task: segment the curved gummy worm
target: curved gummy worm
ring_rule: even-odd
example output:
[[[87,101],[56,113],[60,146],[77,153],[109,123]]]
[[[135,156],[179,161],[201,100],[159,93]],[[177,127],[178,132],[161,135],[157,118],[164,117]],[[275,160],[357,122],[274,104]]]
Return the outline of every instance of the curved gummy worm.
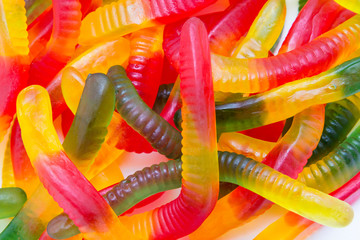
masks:
[[[321,135],[324,122],[324,105],[318,105],[309,108],[294,116],[293,122],[287,133],[279,140],[271,151],[267,154],[262,163],[287,176],[295,179],[300,172],[318,143]],[[201,226],[201,227],[191,234],[191,239],[200,239],[206,231],[208,239],[213,239],[238,226],[245,223],[259,215],[271,207],[272,203],[260,196],[246,189],[239,187],[231,193],[220,200],[212,213]],[[258,173],[252,172],[256,175]],[[274,180],[276,183],[278,180]]]
[[[1,24],[1,33],[2,47],[0,52],[2,57],[9,56],[14,56],[18,55],[23,56],[27,55],[29,53],[26,26],[26,15],[25,5],[24,1],[18,0],[2,0],[0,3],[0,14],[3,20]]]
[[[317,224],[310,220],[302,217],[292,212],[289,212],[270,225],[258,235],[254,238],[257,240],[273,238],[281,240],[291,240],[296,238],[296,236],[300,235],[305,237],[311,234],[317,229],[321,227],[321,225]],[[330,195],[351,204],[360,197],[360,173],[355,176],[340,188],[334,192]]]
[[[132,34],[130,38],[130,44],[131,50],[130,52],[129,63],[126,69],[127,76],[131,81],[139,95],[147,105],[151,108],[154,103],[161,78],[163,59],[162,41],[163,37],[163,27],[154,27],[152,28],[142,29]],[[147,140],[132,128],[123,120],[119,124],[119,129],[115,135],[110,137],[116,142],[116,147],[119,149],[123,149],[129,152],[145,153],[149,153],[153,151],[153,149]]]
[[[332,0],[309,0],[306,4],[302,9],[292,25],[279,51],[281,53],[290,51],[307,43],[311,41],[322,34],[335,27],[339,24],[351,17],[355,15],[355,14],[344,8],[340,6]]]
[[[358,173],[360,169],[360,150],[359,152],[360,144],[360,127],[356,125],[349,136],[335,149],[324,158],[309,166],[304,168],[302,172],[298,175],[298,180],[305,183],[307,185],[317,189],[321,189],[321,191],[329,193],[337,189]]]
[[[28,26],[29,38],[30,60],[34,59],[46,46],[52,34],[53,26],[53,8],[51,3],[48,8],[44,9],[39,17],[38,17]],[[79,0],[81,7],[81,17],[83,18],[90,12],[101,5],[102,0]],[[41,0],[39,1],[35,1],[36,8],[42,8],[48,5],[45,3],[49,0]]]
[[[166,103],[169,98],[169,97],[174,85],[174,83],[169,83],[171,84],[161,84],[159,87],[157,94],[156,101],[155,99],[154,105],[152,109],[157,113],[160,114]]]
[[[360,90],[360,79],[358,73],[360,70],[360,58],[355,58],[332,69],[313,77],[304,79],[287,84],[263,93],[248,97],[236,102],[228,103],[216,106],[217,124],[217,128],[218,132],[231,132],[249,129],[280,121],[288,118],[310,106],[336,101],[345,98],[354,94]]]
[[[157,164],[145,168],[132,174],[114,186],[101,190],[100,193],[110,205],[117,215],[121,215],[122,214],[142,200],[154,194],[168,190],[175,189],[181,187],[181,181],[182,165],[181,161],[171,160],[170,161]],[[77,228],[65,213],[63,213],[50,221],[47,229],[49,234],[56,239],[62,239],[67,238],[79,233]]]
[[[181,175],[182,169],[180,161],[171,160],[167,162],[158,164],[148,167],[129,176],[118,184],[105,189],[100,192],[112,207],[118,216],[145,198],[156,193],[179,187],[181,184]],[[245,181],[249,174],[261,173],[261,169],[267,170],[270,168],[265,165],[256,161],[234,153],[224,152],[218,152],[220,175],[220,181],[229,181],[229,177],[234,175],[239,176],[244,175],[248,169],[246,176],[234,179],[237,184],[242,183],[241,179]],[[57,239],[62,239],[67,238],[79,233],[78,229],[73,224],[66,214],[61,214],[51,221],[48,226],[48,233],[53,237]],[[267,181],[275,187],[287,189],[282,194],[287,195],[286,197],[290,202],[291,195],[298,193],[299,188],[291,188],[291,186],[282,186],[283,182],[277,182],[273,179],[259,178],[257,179],[260,180],[262,185]],[[308,188],[295,180],[288,178],[293,183],[285,182],[288,184],[293,184],[296,182],[294,186],[302,185],[300,191],[303,191],[304,197],[308,192]],[[255,185],[248,189],[259,191],[260,187]],[[281,177],[289,178],[273,170],[272,174],[278,173]],[[321,196],[328,198],[326,194],[320,193]],[[299,202],[298,200],[294,202],[294,208]]]
[[[334,1],[348,9],[352,11],[358,13],[356,14],[360,14],[360,1],[358,0],[334,0]]]
[[[209,5],[215,1],[213,0],[201,0],[197,1],[185,0],[124,0],[111,3],[97,9],[95,12],[91,13],[83,20],[80,33],[79,44],[84,45],[88,45],[100,41],[117,39],[116,37],[125,35],[132,32],[158,24],[158,22],[165,23],[170,23],[180,18],[184,18],[190,16],[195,12]]]
[[[264,91],[276,87],[285,83],[318,74],[340,63],[355,50],[359,48],[360,42],[360,16],[356,15],[342,24],[305,45],[292,51],[268,58],[252,59],[238,59],[212,54],[212,63],[214,86],[214,91],[251,93]]]
[[[79,171],[66,155],[63,150],[52,122],[50,99],[46,89],[39,86],[30,86],[22,91],[19,95],[17,101],[17,114],[22,131],[22,138],[29,157],[41,181],[50,194],[68,214],[83,233],[86,238],[91,239],[120,239],[117,232],[122,231],[122,237],[135,238],[119,221],[114,213],[106,202],[96,190]],[[79,202],[72,201],[75,197]],[[97,221],[93,222],[95,216]]]
[[[360,116],[360,112],[359,105],[356,105],[351,101],[355,101],[359,104],[360,100],[356,95],[353,95],[346,99],[345,99],[327,104],[325,110],[325,118],[324,129],[321,138],[317,147],[313,152],[311,157],[308,160],[307,165],[310,165],[321,159],[325,156],[341,143],[345,139],[347,135],[356,123]]]
[[[90,73],[106,73],[111,66],[124,64],[124,62],[128,59],[129,55],[129,41],[123,38],[120,38],[117,40],[100,44],[93,47],[87,50],[70,62],[64,69],[71,67],[75,68],[79,72],[83,79]],[[66,105],[62,94],[62,90],[69,91],[75,91],[71,85],[67,85],[66,90],[64,90],[64,86],[62,86],[61,82],[62,70],[51,82],[48,86],[47,89],[50,95],[53,111],[53,115],[55,119],[58,116],[66,109]],[[75,105],[77,106],[77,102]]]
[[[14,217],[22,207],[25,202],[26,202],[27,198],[26,194],[21,188],[13,187],[10,187],[6,188],[0,188],[0,219],[12,217]]]
[[[77,111],[69,131],[64,140],[63,147],[66,153],[75,165],[78,167],[81,172],[85,172],[93,161],[105,139],[107,132],[107,128],[110,122],[115,106],[115,89],[113,85],[106,75],[102,74],[92,74],[87,78]]]
[[[286,9],[285,4],[285,0],[269,0],[264,6],[254,21],[245,37],[233,52],[231,56],[238,58],[261,58],[268,57],[269,50],[273,47],[281,33],[285,22]]]
[[[0,141],[2,141],[5,134],[10,125],[16,110],[16,98],[21,89],[26,86],[28,75],[28,70],[29,64],[27,55],[29,51],[28,46],[28,35],[26,29],[25,2],[21,0],[0,0],[0,15],[1,19],[0,24],[0,83],[1,87],[0,102]]]
[[[53,0],[53,29],[51,37],[46,47],[33,61],[30,66],[29,75],[29,84],[38,84],[46,87],[47,85],[52,79],[66,64],[70,59],[75,50],[75,47],[77,43],[80,30],[81,20],[81,12],[80,10],[81,6],[79,0],[62,1],[60,0]]]
[[[162,48],[163,36],[163,27],[155,27],[151,28],[143,29],[132,34],[130,38],[130,46],[131,50],[130,52],[129,63],[126,69],[127,75],[132,82],[140,96],[147,105],[151,107],[155,100],[157,91],[160,84],[161,75],[161,71],[163,64],[163,52]]]
[[[179,144],[181,140],[181,135],[176,130],[174,131],[172,126],[162,118],[151,110],[141,99],[132,83],[128,78],[124,69],[120,66],[112,66],[108,72],[108,76],[114,83],[116,91],[116,108],[124,120],[137,131],[148,140],[155,149],[169,158],[174,159],[180,157],[181,153],[181,144]]]
[[[196,18],[191,18],[184,25],[181,36],[180,60],[181,62],[180,75],[181,81],[180,85],[181,89],[181,95],[184,111],[182,150],[183,154],[181,158],[183,163],[182,179],[182,190],[179,196],[174,201],[148,212],[123,219],[126,226],[133,230],[135,235],[146,239],[150,238],[175,239],[186,235],[197,229],[210,213],[214,207],[218,197],[219,185],[219,178],[217,149],[216,142],[215,111],[212,84],[210,57],[210,50],[208,44],[206,29],[202,22]]]
[[[251,24],[266,1],[264,0],[245,0],[234,3],[223,12],[210,14],[200,17],[206,26],[208,31],[209,44],[212,51],[216,53],[228,56],[238,40],[249,30]],[[164,32],[164,41],[163,46],[165,54],[174,68],[179,70],[179,58],[180,36],[181,28],[184,22],[183,21],[168,25],[166,25]]]
[[[275,145],[275,143],[261,140],[247,136],[243,134],[237,133],[223,133],[220,137],[218,143],[218,147],[219,151],[225,151],[232,152],[243,155],[247,157],[261,162],[271,150]]]

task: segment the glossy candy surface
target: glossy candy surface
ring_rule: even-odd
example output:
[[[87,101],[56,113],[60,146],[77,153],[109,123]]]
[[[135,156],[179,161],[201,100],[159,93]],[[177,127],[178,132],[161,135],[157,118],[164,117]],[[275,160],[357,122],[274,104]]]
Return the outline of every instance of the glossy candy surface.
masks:
[[[26,194],[25,193],[22,189],[18,188],[0,188],[0,219],[11,217],[15,216],[17,213],[21,208],[25,202],[27,198]]]
[[[295,116],[292,125],[288,131],[275,145],[261,162],[284,174],[288,175],[289,177],[296,178],[319,141],[322,130],[324,119],[324,106],[320,105],[311,107],[296,115]],[[227,196],[220,200],[213,212],[201,227],[191,235],[193,239],[199,239],[206,233],[209,238],[214,238],[233,228],[243,224],[258,215],[262,213],[270,207],[272,203],[250,191],[239,187]],[[276,183],[280,180],[273,180]]]
[[[152,27],[154,28],[143,29],[132,34],[130,38],[130,46],[131,50],[129,59],[129,63],[126,69],[127,75],[131,81],[139,95],[150,108],[153,106],[156,96],[156,92],[159,87],[161,76],[161,71],[163,64],[163,56],[162,43],[163,27]],[[147,153],[154,151],[149,143],[138,133],[131,128],[124,120],[117,124],[119,125],[119,130],[117,131],[122,133],[117,135],[119,138],[113,141],[117,141],[116,146],[119,149],[123,149],[130,152]],[[112,138],[115,139],[116,135],[113,135]]]
[[[62,69],[70,59],[75,50],[75,46],[77,43],[80,30],[81,20],[81,12],[80,10],[81,6],[78,0],[63,1],[53,0],[53,29],[51,37],[45,49],[41,51],[37,57],[31,62],[29,73],[29,84],[38,84],[46,87],[47,85],[58,72],[58,71]]]
[[[83,92],[73,122],[63,143],[63,147],[69,157],[81,172],[86,172],[95,158],[105,139],[107,132],[107,128],[111,120],[115,105],[115,90],[113,85],[109,79],[103,74],[92,74],[87,78]]]
[[[99,8],[95,12],[88,15],[82,23],[80,35],[79,43],[84,45],[93,43],[99,40],[114,40],[118,36],[122,36],[140,29],[156,25],[159,23],[168,23],[173,21],[176,19],[188,16],[204,7],[209,5],[215,1],[213,0],[202,0],[198,1],[184,0],[171,0],[167,1],[161,0],[126,0],[124,1],[117,1]]]
[[[355,50],[359,48],[360,16],[356,15],[332,30],[324,34],[302,47],[286,53],[283,53],[273,57],[258,59],[236,59],[212,54],[212,65],[215,91],[234,92],[251,93],[264,91],[276,87],[285,83],[318,74],[327,69],[340,63]]]
[[[253,23],[248,32],[246,36],[232,53],[232,57],[241,58],[259,58],[268,57],[268,53],[275,43],[280,35],[284,25],[286,12],[285,1],[283,0],[269,0],[264,6]]]
[[[210,63],[210,51],[207,42],[207,36],[205,27],[199,19],[192,18],[185,23],[181,37],[180,61],[181,61],[180,75],[181,81],[181,96],[184,108],[185,106],[183,127],[182,154],[183,169],[182,174],[183,179],[182,184],[182,191],[177,199],[161,207],[145,213],[137,215],[125,220],[125,224],[134,230],[135,234],[144,238],[176,238],[184,236],[195,230],[207,217],[214,207],[218,196],[219,180],[218,162],[216,140],[215,114]],[[137,228],[130,226],[140,226]],[[149,228],[150,224],[154,227]]]
[[[356,8],[348,10],[333,0],[317,0],[299,1],[301,10],[289,32],[282,32],[286,10],[292,10],[288,3],[297,1],[271,0],[53,0],[0,0],[0,101],[0,138],[7,142],[2,165],[2,187],[21,187],[28,196],[26,203],[21,194],[0,203],[0,217],[14,217],[0,234],[0,240],[50,240],[54,238],[87,239],[214,239],[233,228],[251,221],[267,211],[274,203],[294,212],[283,218],[260,237],[292,238],[308,236],[322,224],[333,227],[344,227],[351,222],[353,215],[351,206],[326,194],[337,189],[331,194],[351,204],[359,197],[359,169],[360,63],[360,19]],[[168,198],[170,193],[163,192],[180,187],[179,197]],[[164,83],[174,83],[168,91],[162,91],[159,86]],[[286,38],[278,54],[279,34]]]
[[[4,140],[3,139],[16,111],[16,98],[21,89],[26,86],[28,75],[29,62],[27,54],[29,53],[26,26],[25,5],[24,1],[18,0],[2,0],[0,3],[0,15],[1,19],[0,24],[0,83],[1,87],[0,96],[0,140]]]
[[[223,132],[240,131],[264,125],[288,118],[310,106],[318,104],[322,104],[342,99],[347,97],[360,91],[360,83],[357,72],[360,70],[360,58],[356,58],[332,69],[313,77],[304,79],[290,83],[260,94],[241,99],[240,101],[218,105],[216,106],[217,116],[217,127],[218,131]]]
[[[18,108],[17,112],[20,125],[24,127],[22,134],[24,144],[30,159],[40,179],[49,192],[60,204],[68,213],[83,232],[88,239],[107,239],[117,236],[116,231],[122,231],[123,236],[131,234],[122,226],[115,215],[102,197],[96,191],[93,187],[81,174],[71,162],[66,155],[63,150],[52,123],[50,100],[46,90],[40,87],[29,87],[22,91],[18,98],[17,103]],[[86,201],[88,207],[82,206],[82,212],[77,211],[81,207],[77,205],[83,201]],[[101,215],[103,220],[94,225],[92,219],[95,215],[98,220]],[[71,200],[75,191],[78,201],[75,202]],[[33,136],[37,136],[37,142],[33,141]],[[42,123],[34,126],[32,122]],[[63,179],[60,184],[59,179]],[[83,200],[78,199],[83,197]]]

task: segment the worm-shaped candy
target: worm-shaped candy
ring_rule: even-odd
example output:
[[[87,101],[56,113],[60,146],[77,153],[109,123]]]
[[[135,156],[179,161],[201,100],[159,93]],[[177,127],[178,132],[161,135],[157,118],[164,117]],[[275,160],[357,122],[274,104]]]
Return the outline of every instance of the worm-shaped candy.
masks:
[[[125,121],[148,140],[155,149],[169,158],[174,159],[180,157],[181,153],[181,144],[179,144],[181,140],[181,136],[178,132],[174,131],[172,126],[162,118],[151,110],[141,99],[132,83],[128,78],[124,69],[120,66],[114,66],[109,69],[108,74],[109,78],[113,81],[117,93],[116,96],[116,108],[117,110]]]
[[[210,51],[205,27],[199,19],[195,18],[191,18],[184,25],[181,36],[180,61],[181,95],[184,111],[182,150],[183,154],[181,158],[183,163],[182,182],[182,190],[178,198],[171,202],[161,207],[148,212],[124,219],[124,223],[132,229],[136,235],[146,239],[150,238],[163,239],[178,238],[187,235],[199,227],[215,206],[218,197],[219,183],[218,159],[217,152],[215,118],[215,108],[212,85],[210,58]]]
[[[103,196],[113,208],[115,212],[119,215],[123,213],[128,209],[145,198],[156,193],[172,189],[171,187],[175,188],[181,186],[181,175],[182,169],[180,161],[171,160],[165,163],[160,163],[136,172],[125,179],[115,186],[104,189],[100,192]],[[244,177],[234,179],[237,185],[241,183],[240,179],[245,180],[252,171],[253,175],[269,174],[268,170],[264,172],[260,171],[270,168],[265,165],[257,162],[244,156],[233,153],[219,151],[218,154],[219,159],[220,181],[229,181],[229,177],[235,175]],[[258,176],[258,180],[261,181],[261,185],[272,186],[279,189],[284,188],[280,192],[284,198],[283,200],[291,202],[291,196],[300,195],[307,196],[309,189],[297,181],[289,178],[276,171],[271,170],[271,174],[266,176],[262,177]],[[79,231],[66,214],[61,214],[51,221],[48,226],[48,233],[53,237],[57,239],[62,239],[67,238],[79,233]],[[273,173],[290,180],[286,183],[291,185],[283,186],[283,181],[278,182],[270,177]],[[310,188],[311,195],[315,192],[325,199],[330,199],[339,202],[325,194]],[[306,197],[293,202],[293,209],[297,208],[299,212],[304,202],[299,203],[299,200],[303,201]],[[250,188],[253,191],[260,191],[260,186],[254,185]],[[315,211],[319,211],[326,215],[327,213],[320,209],[314,208]],[[316,201],[320,198],[314,199],[314,204],[322,204]],[[335,221],[338,220],[337,216],[333,216]],[[344,216],[348,214],[344,212],[340,214]],[[335,210],[334,214],[336,214],[336,207],[334,206]],[[244,176],[246,170],[248,174]],[[351,214],[346,217],[350,217],[351,222]],[[270,185],[266,184],[267,180]],[[301,188],[297,188],[300,184]],[[305,201],[311,200],[310,198]]]
[[[69,63],[64,69],[68,67],[72,67],[76,69],[81,75],[84,80],[88,74],[93,73],[106,73],[110,67],[117,64],[119,65],[124,64],[129,56],[129,41],[123,38],[120,38],[117,40],[100,44],[93,47],[87,50],[81,54]],[[50,95],[53,111],[53,115],[55,119],[59,115],[66,109],[66,105],[62,93],[62,89],[65,89],[64,86],[61,86],[61,80],[62,70],[51,82],[48,86],[47,89]],[[73,91],[73,88],[70,84],[64,91]]]
[[[86,84],[83,92],[83,96],[79,105],[77,113],[71,129],[65,139],[64,143],[64,147],[70,154],[74,163],[79,164],[80,168],[85,171],[99,149],[100,145],[103,141],[107,131],[106,128],[110,121],[113,112],[115,101],[115,94],[113,85],[105,75],[95,74],[90,76]],[[37,239],[45,227],[45,225],[52,217],[58,213],[59,209],[54,203],[52,199],[43,187],[38,187],[36,191],[29,200],[18,216],[12,221],[1,237],[8,238],[12,236],[23,237],[24,235],[32,239]],[[118,151],[110,150],[105,145],[104,149],[99,156],[108,160],[113,160],[119,155]],[[101,169],[102,165],[98,163],[96,164],[97,170],[93,168],[88,176],[93,176]],[[111,153],[104,156],[106,150]],[[23,156],[28,156],[23,151]],[[41,201],[41,206],[37,203]],[[37,185],[31,187],[35,188]]]
[[[257,59],[238,59],[212,54],[212,65],[215,91],[251,93],[265,91],[273,88],[288,82],[316,75],[342,62],[349,55],[360,47],[360,16],[356,15],[332,30],[324,34],[305,45],[292,51],[277,55],[273,57]]]
[[[358,150],[360,147],[360,126],[355,126],[350,135],[333,151],[321,160],[304,168],[302,172],[298,175],[298,180],[305,183],[307,185],[317,189],[321,189],[321,191],[329,193],[335,190],[344,184],[360,171],[360,151]]]
[[[360,90],[360,80],[358,72],[360,71],[360,58],[355,58],[323,73],[313,77],[304,79],[290,83],[284,85],[266,92],[245,98],[237,102],[223,104],[216,106],[217,122],[217,130],[220,132],[231,132],[249,129],[280,121],[288,118],[310,106],[318,104],[322,104],[339,100],[354,94]]]
[[[255,240],[266,240],[270,238],[272,239],[285,240],[290,240],[295,239],[300,233],[302,237],[308,236],[316,230],[322,226],[317,224],[310,220],[302,217],[292,212],[289,212],[270,225],[258,235],[256,236]],[[360,184],[360,173],[355,176],[340,188],[331,194],[333,196],[339,199],[347,202],[351,204],[359,198]]]
[[[324,122],[324,105],[318,105],[309,108],[296,115],[290,128],[283,138],[277,142],[275,146],[266,156],[262,163],[267,165],[284,174],[292,178],[296,178],[303,168],[312,152],[316,147],[321,135]],[[239,187],[234,191],[219,201],[211,215],[206,220],[202,226],[191,235],[191,239],[199,239],[206,231],[208,239],[212,239],[252,219],[261,214],[270,207],[272,203],[250,191]]]
[[[16,111],[16,98],[21,89],[25,87],[27,81],[29,64],[27,55],[29,51],[26,27],[25,2],[20,0],[2,0],[0,3],[0,15],[1,19],[0,24],[0,83],[1,87],[0,102],[0,141],[2,141],[11,122]]]
[[[9,187],[7,188],[0,188],[0,219],[12,217],[14,217],[18,212],[26,201],[27,199],[26,193],[20,188],[13,187]]]
[[[268,57],[268,53],[275,43],[280,35],[284,25],[285,21],[286,9],[284,0],[269,0],[264,6],[254,21],[244,39],[240,43],[237,47],[232,54],[232,57],[241,58],[263,58]]]
[[[356,14],[342,7],[332,0],[308,0],[310,1],[305,1],[306,3],[299,13],[299,14],[292,25],[278,53],[288,52],[309,42],[329,30],[335,27],[339,24]]]
[[[346,99],[345,99],[327,104],[325,110],[325,118],[324,129],[321,138],[317,147],[313,152],[311,157],[308,160],[307,165],[310,165],[323,158],[324,157],[342,142],[358,120],[360,116],[360,111],[358,107],[351,101],[349,99],[359,102],[360,99],[355,95],[353,95]]]
[[[30,66],[29,75],[29,84],[38,84],[46,87],[47,85],[58,72],[67,64],[75,50],[75,45],[77,44],[80,31],[81,19],[81,12],[80,10],[81,6],[79,0],[62,1],[54,0],[53,3],[53,29],[51,37],[46,47],[33,61]]]
[[[247,32],[258,13],[266,1],[264,0],[245,0],[233,3],[224,11],[217,13],[210,14],[200,17],[207,27],[210,46],[211,50],[216,53],[228,56],[238,40]],[[182,21],[177,23],[166,25],[164,32],[164,41],[163,46],[165,54],[174,68],[179,70],[179,58],[180,36],[181,28],[184,22]]]
[[[245,156],[261,162],[271,150],[275,145],[275,143],[261,140],[247,136],[243,134],[237,133],[223,133],[219,139],[218,144],[218,150],[223,151],[234,152]]]
[[[110,122],[115,106],[115,90],[113,85],[109,79],[103,74],[92,74],[87,78],[77,111],[69,131],[64,140],[63,147],[66,153],[72,161],[79,169],[81,172],[85,172],[93,161],[105,139],[107,132],[107,128]]]
[[[360,1],[358,0],[335,0],[337,3],[352,11],[358,13],[356,14],[360,14]]]
[[[30,8],[30,11],[33,10],[32,6],[34,6],[34,11],[37,11],[43,9],[40,16],[28,26],[29,39],[30,59],[33,60],[41,51],[45,51],[44,49],[48,43],[49,40],[52,34],[53,28],[53,22],[54,18],[53,13],[53,8],[51,4],[51,1],[47,0],[35,0]],[[79,0],[81,7],[81,17],[83,18],[90,12],[101,5],[102,0]],[[32,20],[28,18],[28,23]],[[31,19],[33,14],[30,15]],[[25,2],[30,2],[29,0]],[[27,10],[27,15],[29,12]]]
[[[95,12],[91,13],[83,20],[80,33],[79,43],[82,45],[87,45],[106,40],[113,40],[120,36],[122,36],[140,29],[156,25],[159,23],[170,23],[180,18],[184,18],[190,16],[195,12],[209,5],[215,1],[213,0],[200,0],[198,1],[184,0],[124,0],[111,3],[97,9]]]
[[[154,27],[152,28],[142,29],[132,34],[130,38],[130,44],[131,50],[130,52],[129,63],[126,69],[127,75],[131,81],[139,95],[150,108],[153,106],[161,78],[163,59],[162,41],[163,39],[163,27]],[[123,119],[119,124],[118,131],[113,135],[108,136],[117,144],[115,146],[119,149],[123,149],[129,152],[146,153],[152,152],[153,149],[147,140],[130,127]]]
[[[182,173],[181,161],[173,160],[169,160],[171,161],[159,163],[135,172],[119,183],[112,187],[107,188],[100,191],[101,194],[113,209],[117,215],[121,215],[126,211],[142,200],[156,193],[181,187]],[[79,233],[78,229],[64,212],[49,222],[47,229],[52,238],[59,239],[67,238]]]
[[[65,210],[88,239],[119,239],[125,237],[133,239],[135,238],[119,221],[112,210],[106,202],[96,190],[79,171],[67,156],[63,150],[52,122],[50,99],[46,90],[39,86],[30,86],[22,91],[19,95],[17,101],[17,114],[22,131],[22,138],[29,157],[41,181],[50,194],[61,206]],[[76,198],[77,202],[73,202],[74,198]],[[117,233],[121,231],[121,236]]]

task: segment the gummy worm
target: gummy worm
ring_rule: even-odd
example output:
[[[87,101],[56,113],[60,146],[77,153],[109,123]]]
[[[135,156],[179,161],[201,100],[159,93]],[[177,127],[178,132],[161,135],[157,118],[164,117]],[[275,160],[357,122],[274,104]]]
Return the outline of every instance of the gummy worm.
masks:
[[[10,126],[11,122],[16,111],[16,97],[22,88],[26,86],[29,64],[27,55],[29,51],[26,27],[26,19],[24,6],[25,2],[20,0],[2,0],[0,3],[0,16],[2,20],[0,23],[0,76],[1,81],[0,110],[0,141],[2,141],[7,130]]]
[[[288,82],[316,75],[342,62],[343,60],[360,46],[360,16],[356,15],[342,24],[305,45],[292,51],[277,55],[273,57],[256,59],[238,59],[212,54],[212,65],[215,91],[251,93],[260,92],[268,90]]]
[[[295,116],[292,124],[288,132],[277,142],[275,146],[266,156],[262,163],[292,178],[296,178],[301,171],[307,160],[316,146],[320,138],[324,122],[324,105],[318,105],[309,108],[300,113]],[[229,230],[247,222],[266,211],[272,204],[271,202],[246,189],[240,187],[220,200],[212,213],[206,220],[202,226],[189,236],[193,239],[198,239],[206,233],[207,239],[211,239],[215,238]]]
[[[243,155],[247,157],[255,160],[261,162],[271,150],[275,145],[275,143],[261,140],[247,136],[243,134],[237,133],[223,133],[219,139],[218,144],[218,149],[221,151],[225,151],[232,152]]]
[[[79,0],[62,1],[60,0],[53,0],[53,31],[50,39],[45,49],[39,53],[39,55],[31,62],[29,73],[29,84],[37,84],[46,87],[47,85],[52,79],[66,64],[70,59],[75,50],[75,47],[78,41],[78,37],[80,32],[81,18],[81,12],[80,10],[81,6]]]
[[[117,110],[125,121],[136,130],[140,132],[151,144],[154,148],[167,157],[173,159],[180,157],[181,153],[181,135],[176,131],[172,131],[173,127],[165,120],[155,113],[143,102],[129,79],[127,78],[125,70],[121,66],[116,66],[109,69],[108,76],[113,81],[117,93],[116,96],[116,108]]]
[[[265,239],[269,239],[269,237],[274,238],[281,240],[291,240],[296,238],[296,236],[300,235],[305,237],[309,235],[322,226],[315,223],[308,219],[302,217],[292,212],[289,212],[270,225],[258,235],[254,239],[258,240]],[[331,194],[333,196],[350,204],[360,197],[360,173],[359,173],[340,188]]]
[[[115,212],[119,215],[145,198],[153,194],[175,188],[181,186],[181,174],[182,170],[180,161],[175,160],[171,160],[167,162],[158,164],[148,167],[129,176],[118,184],[112,187],[103,190],[100,192],[113,208]],[[263,164],[255,161],[244,156],[233,153],[218,151],[220,175],[220,181],[224,181],[235,175],[238,176],[245,174],[246,166],[251,168],[248,173],[253,172],[252,174],[261,172],[261,169],[268,170],[270,168]],[[61,214],[50,222],[48,226],[48,232],[53,238],[60,239],[68,238],[80,232],[69,220],[66,214]],[[290,186],[283,186],[283,182],[274,181],[269,178],[268,184],[274,184],[274,187],[281,188],[290,188],[294,195],[299,189],[295,189]],[[305,196],[308,189],[300,183],[281,174],[276,171],[272,170],[274,175],[275,173],[287,179],[289,184],[297,184],[301,185]],[[233,180],[238,184],[240,183],[239,177]],[[259,178],[260,181],[266,182],[266,178]],[[294,204],[294,209],[299,202],[299,199]],[[327,194],[320,193],[324,197],[328,198]],[[283,194],[287,194],[288,190],[284,190]],[[249,176],[246,174],[243,180]],[[285,197],[289,199],[291,194]],[[253,185],[254,189],[258,187]]]
[[[205,24],[207,28],[210,47],[213,52],[227,56],[230,55],[232,49],[237,41],[247,32],[258,13],[266,1],[264,0],[245,0],[233,3],[223,12],[210,14],[199,17]],[[164,32],[164,41],[163,46],[165,54],[174,68],[179,70],[179,58],[180,36],[181,28],[184,22],[182,21],[177,23],[166,25]]]
[[[49,193],[70,216],[81,230],[87,239],[120,239],[117,232],[122,231],[122,237],[135,238],[118,220],[116,216],[107,203],[90,183],[86,179],[66,155],[63,150],[52,122],[50,99],[46,89],[39,86],[30,86],[22,91],[19,95],[17,101],[17,114],[22,131],[22,138],[29,157],[38,175],[40,180]],[[93,221],[94,216],[97,220],[95,224]],[[76,202],[72,201],[75,197],[78,201]]]
[[[267,92],[248,97],[236,102],[219,105],[216,106],[217,122],[217,128],[218,132],[231,132],[249,129],[280,121],[288,118],[310,106],[320,104],[336,101],[347,97],[354,94],[360,90],[360,84],[358,72],[360,71],[360,58],[355,58],[323,73],[316,76],[289,83]]]
[[[139,95],[150,108],[153,106],[161,78],[163,59],[162,41],[163,39],[163,27],[155,27],[151,28],[143,29],[131,34],[130,41],[130,46],[131,50],[130,52],[129,63],[126,69],[127,76],[131,81]],[[117,142],[115,146],[119,149],[123,149],[129,152],[143,153],[149,153],[153,151],[153,149],[149,143],[138,133],[134,130],[123,120],[119,124],[118,130],[115,134],[110,136],[113,141]]]
[[[79,40],[79,45],[87,45],[102,41],[107,41],[116,39],[116,38],[138,30],[143,28],[147,28],[158,24],[159,23],[169,23],[179,19],[190,16],[195,12],[209,5],[215,1],[213,0],[200,0],[195,2],[190,0],[125,0],[111,3],[99,8],[94,12],[85,17],[82,23]]]
[[[359,172],[360,168],[360,153],[358,149],[360,148],[360,127],[356,126],[350,135],[333,151],[321,160],[318,161],[303,169],[303,171],[299,174],[298,179],[303,182],[307,185],[317,189],[321,189],[321,191],[329,193],[335,190],[344,184],[355,175]]]
[[[295,20],[290,29],[279,51],[281,53],[288,52],[305,44],[311,41],[317,37],[335,27],[340,24],[344,21],[355,15],[355,14],[348,10],[342,7],[332,0],[309,0],[302,9]]]
[[[73,122],[67,135],[63,143],[63,147],[66,153],[79,170],[85,173],[93,161],[105,139],[107,132],[107,128],[110,122],[115,106],[115,90],[113,85],[106,75],[98,73],[90,75],[87,79],[85,85]]]
[[[307,165],[310,165],[323,158],[324,157],[342,142],[346,139],[346,137],[352,128],[353,128],[360,116],[360,111],[359,107],[354,104],[350,99],[359,103],[359,98],[355,95],[353,95],[346,99],[345,99],[327,104],[325,108],[325,118],[324,129],[321,138],[317,147],[313,152],[312,156],[308,160]]]
[[[268,57],[268,53],[275,43],[280,35],[285,22],[286,11],[285,0],[268,0],[254,21],[245,37],[233,52],[231,56],[238,58],[263,58]]]

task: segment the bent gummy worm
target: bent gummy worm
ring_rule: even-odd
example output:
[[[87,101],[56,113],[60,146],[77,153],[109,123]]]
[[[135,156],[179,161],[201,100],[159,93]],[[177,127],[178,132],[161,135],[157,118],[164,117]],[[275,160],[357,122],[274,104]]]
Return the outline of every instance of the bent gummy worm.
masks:
[[[17,101],[17,113],[22,131],[22,137],[24,141],[24,145],[35,169],[41,181],[52,196],[65,210],[72,218],[88,239],[116,239],[121,237],[116,237],[118,231],[122,231],[122,237],[134,238],[127,229],[122,226],[115,215],[105,201],[85,178],[68,158],[63,150],[52,123],[50,99],[45,89],[38,86],[30,86],[22,91],[19,95]],[[98,219],[102,217],[102,221],[93,221],[94,217]],[[82,205],[81,202],[87,202],[86,206]],[[77,201],[72,201],[73,198],[77,198]],[[36,141],[33,140],[36,135]]]

